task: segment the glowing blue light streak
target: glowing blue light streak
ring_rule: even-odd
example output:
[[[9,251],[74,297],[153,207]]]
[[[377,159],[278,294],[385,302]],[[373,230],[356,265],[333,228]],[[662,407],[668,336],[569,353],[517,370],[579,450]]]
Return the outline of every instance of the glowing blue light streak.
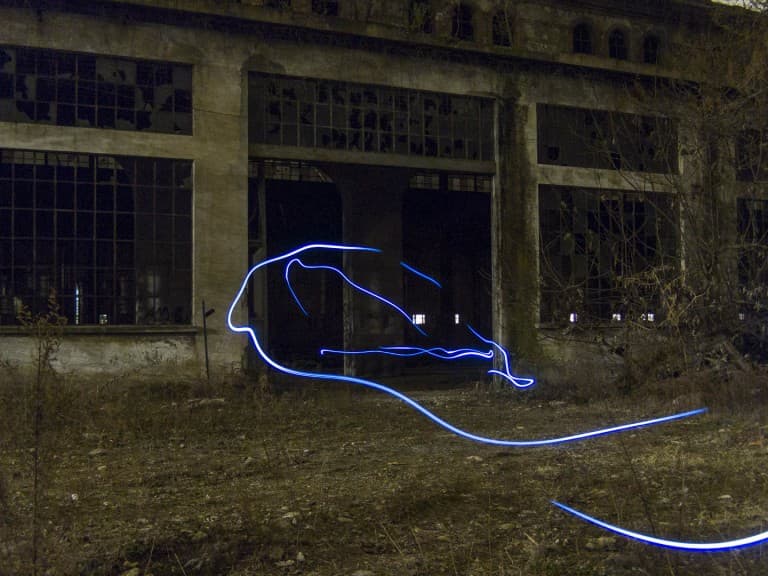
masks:
[[[407,270],[426,280],[434,285],[438,288],[442,289],[441,284],[437,280],[418,270],[401,261],[400,265]]]
[[[660,547],[683,551],[700,552],[719,552],[759,545],[768,542],[768,531],[737,539],[710,543],[676,541],[652,536],[628,530],[608,523],[588,515],[559,502],[552,500],[551,503],[566,512],[594,525],[616,534],[648,544]]]
[[[327,349],[321,349],[319,354],[323,355],[328,353],[344,355],[357,355],[382,354],[400,357],[413,357],[423,355],[429,355],[442,360],[451,360],[468,357],[477,357],[485,359],[491,359],[494,355],[493,351],[484,352],[469,348],[453,350],[438,347],[430,348],[426,348],[403,346],[383,346],[377,349],[369,350],[350,351]]]
[[[355,289],[376,299],[395,310],[400,314],[420,333],[425,336],[427,335],[422,328],[416,324],[407,312],[391,301],[378,294],[367,289],[357,284],[353,281],[337,267],[326,265],[307,265],[298,258],[292,258],[285,266],[284,276],[293,297],[305,315],[309,315],[302,305],[291,285],[289,277],[290,268],[293,264],[297,264],[305,269],[312,270],[328,270],[337,273],[346,282]]]
[[[503,372],[495,369],[489,370],[488,374],[497,375],[511,382],[515,387],[523,389],[531,386],[535,383],[534,379],[517,377],[512,374],[509,363],[509,355],[506,349],[494,341],[483,337],[468,324],[467,327],[473,335],[482,341],[495,347],[501,354],[504,360],[504,366],[505,368]]]
[[[494,358],[495,354],[492,349],[487,352],[469,348],[450,351],[440,347],[429,348],[402,346],[383,346],[375,349],[351,351],[327,349],[321,349],[320,354],[322,355],[330,353],[342,355],[357,355],[380,354],[402,357],[413,357],[421,355],[428,355],[443,360],[455,360],[468,357],[482,358],[489,360]],[[504,360],[504,371],[494,369],[488,370],[488,374],[497,375],[503,378],[519,389],[524,389],[533,385],[536,380],[529,378],[524,378],[513,375],[510,368],[508,351],[503,347],[494,341],[483,337],[469,325],[466,325],[472,334],[484,342],[492,345],[500,352]]]
[[[296,249],[286,254],[268,259],[252,267],[246,275],[228,310],[226,319],[228,327],[235,333],[244,333],[248,335],[257,352],[266,363],[274,369],[289,375],[314,379],[344,382],[364,386],[390,395],[400,400],[444,429],[460,437],[480,443],[498,446],[515,447],[528,447],[553,445],[582,440],[678,420],[704,413],[707,409],[700,409],[642,421],[560,437],[536,440],[512,440],[488,437],[469,432],[455,426],[444,420],[408,396],[390,387],[368,380],[356,377],[341,375],[319,373],[293,369],[282,365],[273,359],[263,350],[254,330],[248,326],[236,326],[232,319],[234,312],[244,293],[251,276],[258,270],[270,264],[287,260],[309,250],[318,249],[380,252],[379,250],[367,247],[326,244],[310,244]]]

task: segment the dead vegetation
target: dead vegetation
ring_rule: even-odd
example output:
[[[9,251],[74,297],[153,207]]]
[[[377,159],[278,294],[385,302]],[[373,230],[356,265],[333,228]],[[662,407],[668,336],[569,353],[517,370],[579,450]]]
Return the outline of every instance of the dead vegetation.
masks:
[[[102,574],[130,576],[173,574],[438,575],[743,575],[759,573],[765,562],[763,546],[726,554],[694,555],[662,551],[616,538],[565,515],[548,503],[553,498],[630,528],[678,539],[719,540],[765,530],[768,486],[764,372],[734,370],[687,375],[635,389],[629,397],[606,394],[590,402],[548,399],[541,391],[514,393],[471,383],[445,390],[425,379],[403,383],[430,409],[467,429],[490,435],[524,438],[548,437],[709,404],[709,415],[645,430],[548,449],[503,449],[470,443],[444,432],[393,398],[364,390],[288,383],[280,390],[267,391],[246,383],[210,387],[204,384],[120,382],[103,389],[57,381],[45,394],[39,439],[38,574]],[[27,409],[30,387],[6,368],[0,403],[0,574],[32,574],[34,414]]]

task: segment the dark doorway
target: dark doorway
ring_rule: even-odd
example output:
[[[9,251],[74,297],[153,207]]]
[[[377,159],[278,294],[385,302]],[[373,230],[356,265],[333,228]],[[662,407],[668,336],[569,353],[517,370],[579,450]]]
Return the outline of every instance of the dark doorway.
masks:
[[[341,348],[343,344],[343,320],[342,283],[337,275],[329,270],[307,269],[298,264],[290,267],[289,278],[296,297],[290,291],[285,277],[287,261],[266,267],[264,276],[254,278],[253,292],[262,296],[253,306],[252,317],[262,317],[262,334],[266,334],[267,351],[276,361],[298,369],[338,369],[341,364],[338,357],[320,356],[320,348]],[[335,185],[316,168],[291,163],[262,162],[260,171],[256,168],[250,181],[249,208],[252,263],[284,254],[307,244],[325,243],[340,244],[342,239],[341,200]],[[341,267],[341,255],[324,250],[299,254],[302,263],[311,266],[321,265]]]
[[[403,256],[406,263],[440,282],[441,288],[410,272],[404,275],[405,308],[415,315],[420,314],[419,320],[435,345],[450,347],[461,346],[486,346],[470,333],[467,324],[488,338],[491,333],[491,280],[490,182],[490,177],[433,174],[418,176],[412,179],[410,188],[404,199],[403,214]]]

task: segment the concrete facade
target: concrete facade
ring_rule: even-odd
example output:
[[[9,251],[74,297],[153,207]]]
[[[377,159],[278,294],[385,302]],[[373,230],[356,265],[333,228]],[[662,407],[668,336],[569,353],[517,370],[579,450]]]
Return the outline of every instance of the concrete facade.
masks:
[[[543,164],[537,160],[537,105],[544,104],[636,113],[632,99],[625,97],[626,79],[674,76],[664,57],[657,63],[643,63],[643,37],[652,33],[660,39],[662,53],[670,54],[689,30],[684,23],[704,19],[706,2],[672,2],[656,8],[627,8],[619,2],[472,2],[474,40],[451,38],[451,4],[434,3],[434,33],[415,32],[407,20],[407,2],[340,2],[340,16],[313,15],[309,0],[295,0],[290,8],[270,8],[257,1],[221,2],[212,0],[146,1],[68,3],[68,9],[33,9],[19,3],[0,3],[0,45],[177,63],[192,66],[193,130],[191,135],[0,121],[0,143],[6,149],[182,159],[193,162],[193,178],[191,322],[181,325],[67,326],[57,368],[66,372],[129,373],[152,358],[154,375],[203,375],[202,303],[216,311],[207,320],[210,369],[219,378],[242,370],[247,342],[227,331],[223,318],[248,266],[249,159],[269,159],[322,165],[342,197],[343,241],[385,247],[400,260],[402,256],[402,199],[411,177],[422,172],[491,176],[491,292],[493,336],[534,367],[553,355],[541,345],[539,321],[539,188],[543,185],[636,191],[632,178],[656,180],[655,189],[668,187],[667,177],[613,170]],[[353,83],[485,99],[493,102],[494,158],[465,159],[274,144],[249,140],[249,74]],[[402,321],[383,326],[354,294],[344,292],[344,344],[348,348],[377,346],[383,335],[394,342],[403,329]],[[404,296],[400,269],[361,266],[360,274],[397,301]],[[23,365],[30,349],[17,326],[0,326],[0,358]],[[579,22],[589,22],[593,32],[594,54],[574,54],[572,32]],[[495,46],[491,22],[500,8],[505,9],[512,35],[511,46]],[[625,61],[607,57],[608,32],[618,29],[627,33],[628,57]],[[363,368],[349,360],[346,372],[382,371],[381,366]],[[240,309],[238,321],[247,321],[247,310]],[[350,261],[347,273],[359,272]],[[269,294],[256,307],[268,305]]]

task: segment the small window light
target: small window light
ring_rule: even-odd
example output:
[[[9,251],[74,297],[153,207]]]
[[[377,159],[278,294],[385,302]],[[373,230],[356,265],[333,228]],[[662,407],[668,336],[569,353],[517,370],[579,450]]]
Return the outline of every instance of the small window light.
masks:
[[[612,316],[612,320],[615,321],[619,322],[622,320],[622,316],[621,313],[613,313]]]
[[[457,312],[454,316],[454,321],[455,325],[459,325],[460,323],[460,314],[458,313]]]
[[[425,325],[426,323],[426,315],[422,313],[417,313],[412,315],[412,320],[414,325]]]
[[[651,312],[644,314],[641,315],[641,320],[649,322],[654,322],[655,320],[655,314]]]
[[[740,312],[738,315],[738,319],[741,321],[744,321],[746,317],[745,313],[744,312]]]
[[[74,320],[76,325],[80,325],[81,313],[81,294],[80,287],[79,283],[75,283],[75,300],[74,304],[75,310]]]
[[[574,312],[571,312],[569,316],[569,321],[572,323],[576,323],[578,320],[578,314]]]

